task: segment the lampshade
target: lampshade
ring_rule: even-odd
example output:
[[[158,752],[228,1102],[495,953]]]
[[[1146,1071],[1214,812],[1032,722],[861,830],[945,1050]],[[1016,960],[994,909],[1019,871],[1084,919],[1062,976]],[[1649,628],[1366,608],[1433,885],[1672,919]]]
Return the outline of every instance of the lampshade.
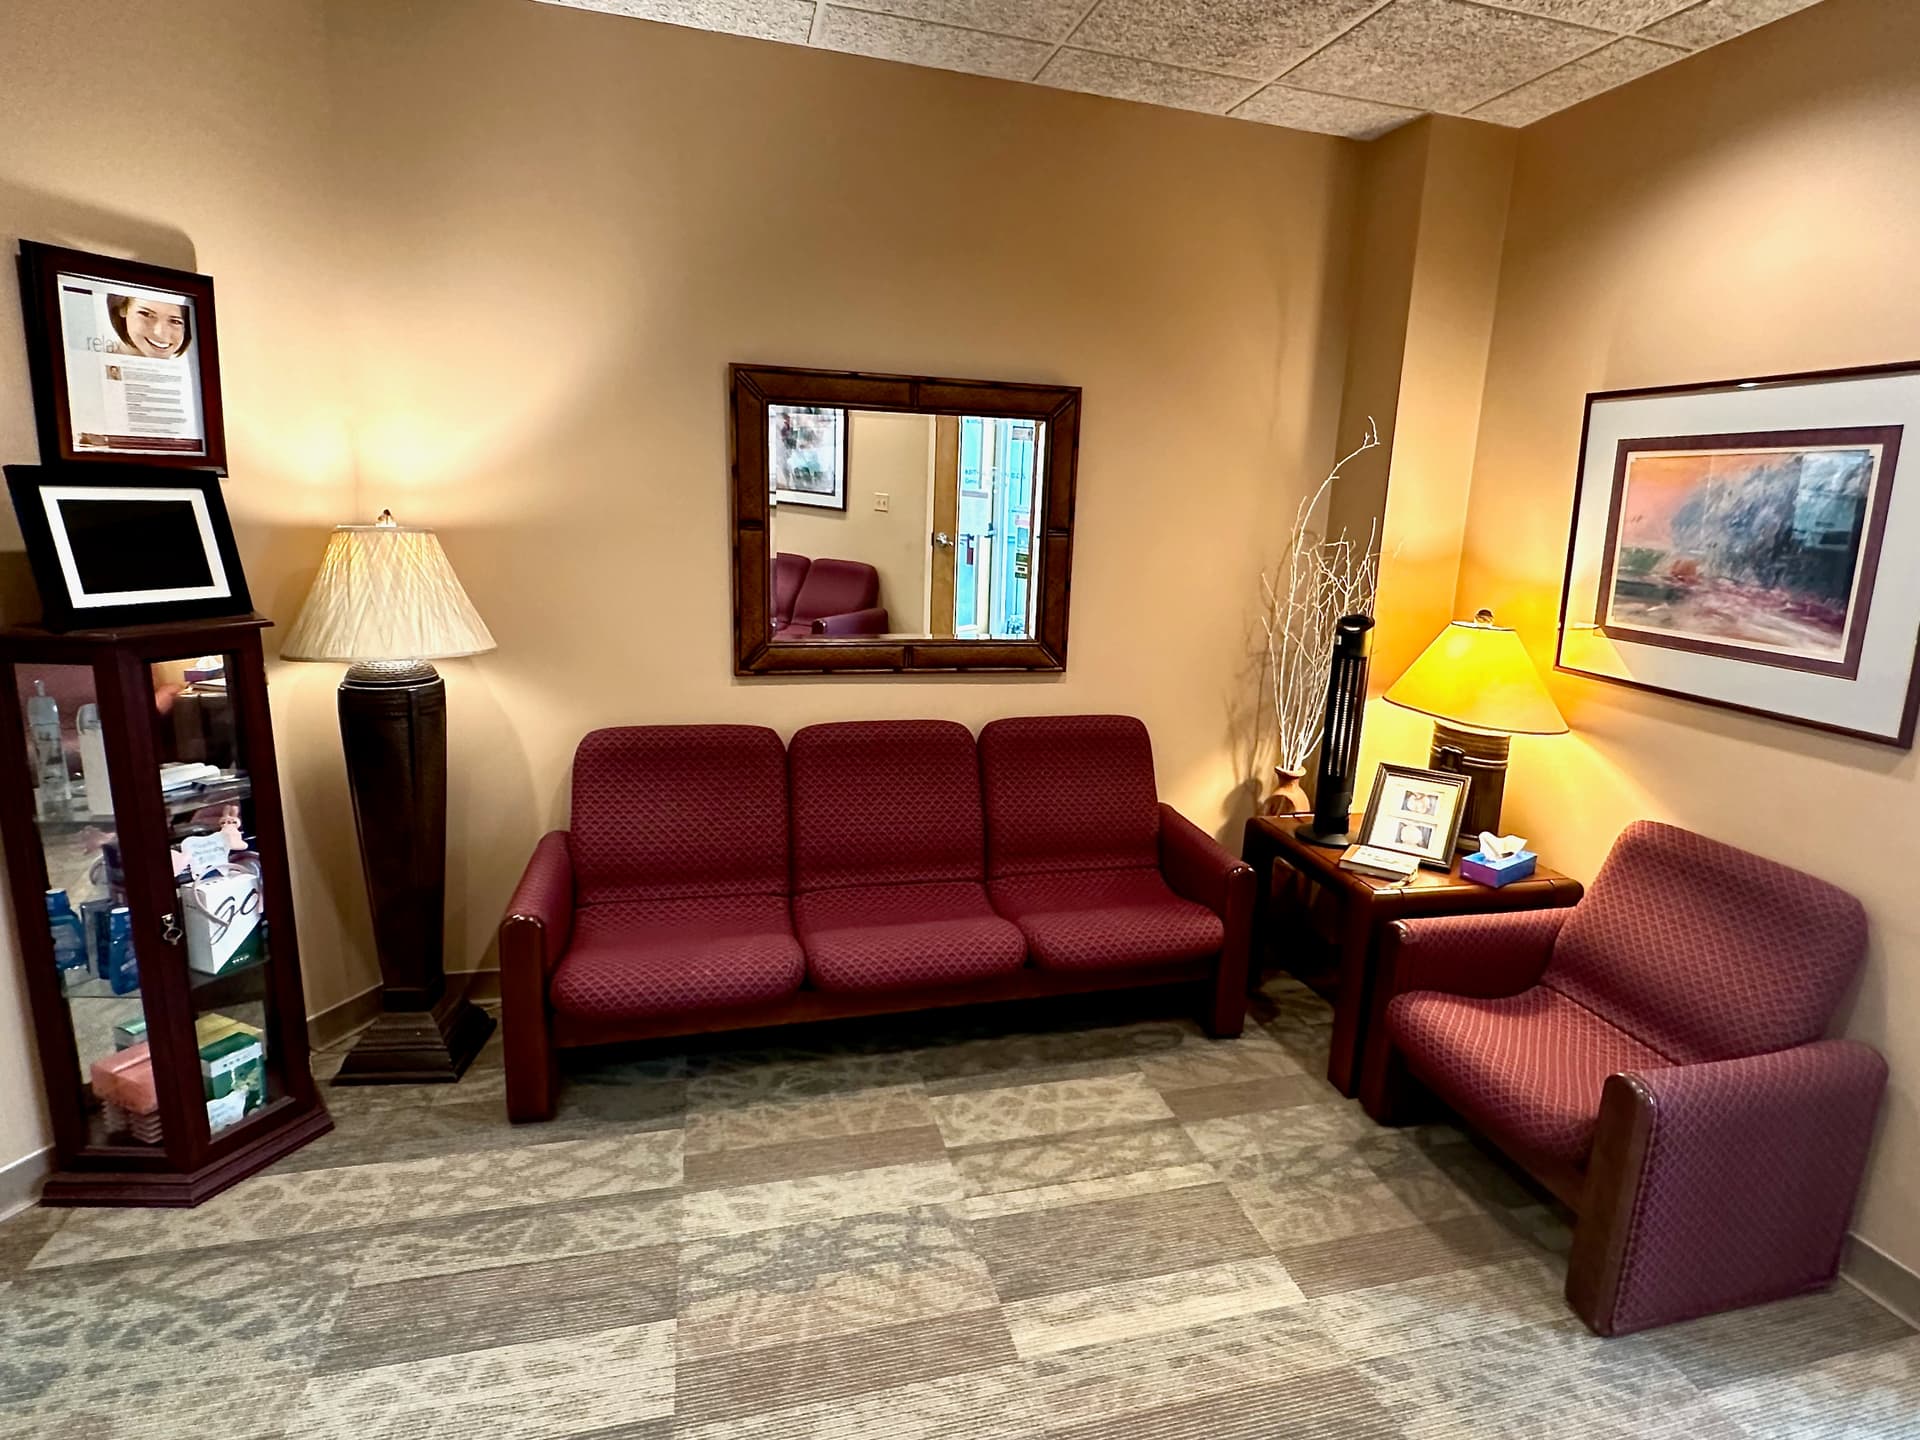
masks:
[[[331,534],[313,587],[281,650],[282,658],[293,660],[369,661],[428,660],[476,654],[494,649],[496,643],[459,582],[433,530],[399,525],[385,511],[374,525],[340,525]]]
[[[1562,734],[1569,730],[1515,631],[1492,624],[1491,612],[1482,610],[1474,621],[1452,621],[1386,693],[1385,700],[1455,725],[1504,734]]]

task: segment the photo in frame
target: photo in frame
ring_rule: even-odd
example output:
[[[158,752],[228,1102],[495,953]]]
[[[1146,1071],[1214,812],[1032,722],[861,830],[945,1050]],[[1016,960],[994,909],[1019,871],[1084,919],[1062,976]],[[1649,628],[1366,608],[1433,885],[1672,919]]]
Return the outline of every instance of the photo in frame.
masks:
[[[1384,763],[1379,766],[1362,823],[1359,844],[1415,856],[1424,867],[1444,870],[1451,869],[1463,819],[1471,778],[1460,774]]]
[[[773,503],[846,510],[850,447],[849,413],[844,408],[774,404],[768,407],[769,470]]]
[[[1920,546],[1920,485],[1901,483],[1903,441],[1920,421],[1920,367],[1911,365],[1590,395],[1572,518],[1556,665],[1561,670],[1896,745],[1911,746],[1920,682],[1920,574],[1891,560]]]
[[[6,465],[5,476],[49,630],[63,631],[249,614],[253,608],[217,476],[208,470],[195,473],[138,467]]]
[[[42,456],[45,462],[102,461],[226,471],[213,281],[206,276],[21,240],[18,260],[31,376]]]

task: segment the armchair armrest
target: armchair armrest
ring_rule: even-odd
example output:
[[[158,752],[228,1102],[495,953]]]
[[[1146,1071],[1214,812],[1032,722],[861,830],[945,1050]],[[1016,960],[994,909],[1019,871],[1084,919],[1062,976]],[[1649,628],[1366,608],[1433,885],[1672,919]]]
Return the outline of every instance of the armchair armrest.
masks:
[[[574,889],[567,832],[554,830],[538,842],[498,931],[508,1114],[514,1122],[548,1120],[554,1112],[557,1094],[557,1068],[551,1040],[546,983],[570,941],[574,906]]]
[[[820,617],[811,621],[811,633],[818,635],[864,635],[886,633],[888,626],[888,612],[883,606],[868,608]]]
[[[1432,917],[1394,922],[1385,937],[1377,979],[1382,1006],[1395,995],[1412,990],[1435,990],[1458,995],[1491,998],[1520,994],[1538,983],[1548,964],[1556,939],[1571,910],[1555,909]]]
[[[550,974],[570,939],[574,897],[570,855],[565,831],[552,831],[540,840],[510,901],[501,928],[501,961],[503,969],[513,961],[536,962],[541,977]]]
[[[1159,857],[1162,878],[1177,895],[1214,911],[1223,921],[1223,942],[1207,1023],[1208,1031],[1218,1039],[1240,1034],[1244,1024],[1256,886],[1254,870],[1170,806],[1160,804]]]
[[[1852,1040],[1823,1040],[1791,1049],[1735,1059],[1617,1074],[1607,1079],[1566,1290],[1573,1307],[1597,1334],[1619,1334],[1798,1293],[1833,1280],[1865,1165],[1874,1121],[1889,1072],[1882,1056]]]

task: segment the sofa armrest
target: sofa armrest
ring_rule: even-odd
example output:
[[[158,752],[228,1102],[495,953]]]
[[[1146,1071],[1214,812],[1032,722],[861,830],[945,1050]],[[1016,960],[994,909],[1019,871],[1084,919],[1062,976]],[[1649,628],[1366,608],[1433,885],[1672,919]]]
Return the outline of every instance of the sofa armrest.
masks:
[[[1169,805],[1159,805],[1159,860],[1162,877],[1176,894],[1213,911],[1223,919],[1223,944],[1206,1018],[1208,1031],[1218,1039],[1240,1034],[1244,1024],[1256,886],[1254,870]]]
[[[501,928],[501,961],[504,970],[510,959],[526,962],[536,960],[541,977],[551,974],[570,938],[574,904],[573,878],[566,831],[552,831],[540,840],[510,901]]]
[[[811,634],[836,636],[882,634],[888,629],[888,611],[883,607],[870,607],[864,609],[820,617],[811,621]]]
[[[1607,1079],[1566,1290],[1572,1306],[1597,1334],[1619,1334],[1795,1294],[1830,1282],[1836,1275],[1888,1072],[1884,1058],[1867,1046],[1847,1040],[1824,1040],[1791,1049],[1736,1059],[1620,1073]]]
[[[1488,998],[1516,995],[1537,985],[1546,968],[1569,908],[1433,917],[1393,922],[1388,928],[1375,981],[1381,1007],[1395,995],[1413,990],[1434,990],[1465,996]]]

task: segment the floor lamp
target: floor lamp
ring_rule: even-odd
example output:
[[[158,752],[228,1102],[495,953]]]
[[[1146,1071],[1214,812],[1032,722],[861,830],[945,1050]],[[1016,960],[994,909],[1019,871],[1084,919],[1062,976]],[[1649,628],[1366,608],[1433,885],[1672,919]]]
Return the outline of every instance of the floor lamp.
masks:
[[[496,643],[465,593],[432,529],[398,525],[385,510],[373,525],[341,525],[332,532],[311,592],[281,651],[282,659],[350,662],[338,693],[342,739],[382,980],[382,1012],[354,1046],[334,1080],[336,1084],[456,1081],[493,1029],[493,1019],[469,1000],[464,981],[449,986],[443,966],[446,805],[446,705],[444,685],[430,661],[491,651]]]

